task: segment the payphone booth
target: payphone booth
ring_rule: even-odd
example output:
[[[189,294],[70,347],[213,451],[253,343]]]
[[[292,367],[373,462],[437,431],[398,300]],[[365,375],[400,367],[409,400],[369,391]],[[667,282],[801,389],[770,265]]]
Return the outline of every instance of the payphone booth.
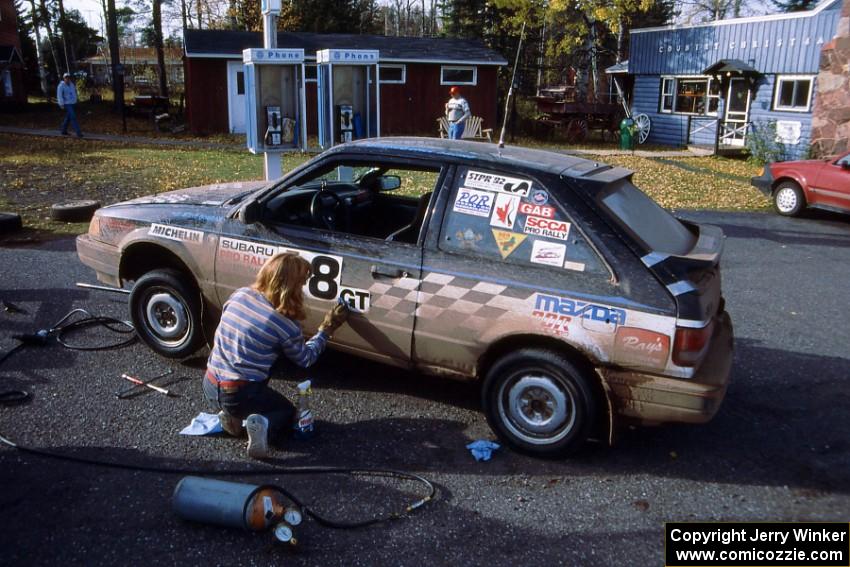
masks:
[[[289,151],[306,150],[306,111],[303,49],[245,49],[243,55],[246,101],[246,124],[248,149],[253,153],[280,153]]]
[[[337,144],[362,138],[380,136],[380,93],[378,85],[379,52],[375,50],[326,49],[317,52],[319,145],[324,149]]]

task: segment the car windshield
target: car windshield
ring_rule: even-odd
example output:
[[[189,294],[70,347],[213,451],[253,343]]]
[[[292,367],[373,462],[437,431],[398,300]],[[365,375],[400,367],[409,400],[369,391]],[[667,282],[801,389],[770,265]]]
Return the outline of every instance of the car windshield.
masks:
[[[649,251],[678,255],[687,254],[695,245],[697,238],[688,228],[634,185],[627,179],[622,179],[612,183],[601,192],[598,198],[604,208],[626,229],[641,241]]]

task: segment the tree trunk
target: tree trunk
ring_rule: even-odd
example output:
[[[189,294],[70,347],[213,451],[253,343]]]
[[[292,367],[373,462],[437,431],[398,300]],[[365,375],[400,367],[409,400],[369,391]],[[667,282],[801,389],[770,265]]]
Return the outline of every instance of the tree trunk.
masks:
[[[188,27],[187,14],[187,9],[186,0],[181,0],[181,13],[182,29],[184,36]]]
[[[152,16],[154,31],[154,46],[156,51],[159,83],[159,95],[168,98],[167,72],[164,52],[162,26],[162,17],[161,10],[162,0],[153,0]]]
[[[107,0],[107,31],[110,55],[110,60],[112,75],[112,83],[114,98],[114,109],[123,116],[124,108],[124,80],[123,69],[120,68],[120,51],[118,33],[117,16],[115,4],[115,0]]]
[[[55,38],[52,27],[50,23],[50,16],[45,3],[45,0],[40,0],[40,19],[44,25],[47,34],[47,38],[57,75],[57,84],[61,79],[61,69],[55,45]]]
[[[67,28],[67,21],[64,6],[64,0],[58,0],[59,18],[58,22],[62,36],[62,42],[67,73],[72,71],[71,61],[77,62],[73,53],[69,53],[69,46],[67,38],[68,37]]]
[[[623,59],[624,35],[624,23],[623,18],[621,13],[618,17],[618,24],[617,43],[616,52],[615,63],[620,63]]]
[[[43,95],[49,98],[50,94],[48,88],[44,57],[41,44],[41,35],[39,25],[39,20],[37,11],[34,0],[30,0],[31,15],[34,33],[36,38],[36,51],[40,85]]]
[[[202,22],[202,0],[196,0],[196,4],[197,20],[198,28],[196,29],[203,29]]]

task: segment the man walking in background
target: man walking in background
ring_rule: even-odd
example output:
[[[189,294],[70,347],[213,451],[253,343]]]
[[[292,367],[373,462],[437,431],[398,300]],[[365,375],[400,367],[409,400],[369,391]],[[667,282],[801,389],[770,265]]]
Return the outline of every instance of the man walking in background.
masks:
[[[450,139],[461,139],[463,134],[466,120],[471,115],[469,104],[461,95],[459,87],[453,86],[450,90],[451,97],[445,106],[445,113],[449,126],[448,134]]]
[[[69,121],[76,133],[77,137],[82,138],[83,136],[76,117],[77,91],[70,74],[66,72],[63,76],[63,81],[58,85],[57,92],[57,100],[60,108],[64,109],[66,113],[61,128],[61,133],[68,136],[68,129]]]

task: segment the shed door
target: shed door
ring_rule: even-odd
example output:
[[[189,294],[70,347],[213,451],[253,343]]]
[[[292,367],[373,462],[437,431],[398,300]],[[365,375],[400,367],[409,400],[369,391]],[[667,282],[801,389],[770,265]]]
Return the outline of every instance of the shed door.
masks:
[[[743,78],[730,78],[725,107],[725,118],[721,134],[720,145],[743,147],[745,145],[748,122],[748,117],[751,95],[747,80]]]
[[[230,133],[246,133],[246,110],[244,69],[242,61],[227,61],[227,68],[228,100],[228,109],[229,129]]]

